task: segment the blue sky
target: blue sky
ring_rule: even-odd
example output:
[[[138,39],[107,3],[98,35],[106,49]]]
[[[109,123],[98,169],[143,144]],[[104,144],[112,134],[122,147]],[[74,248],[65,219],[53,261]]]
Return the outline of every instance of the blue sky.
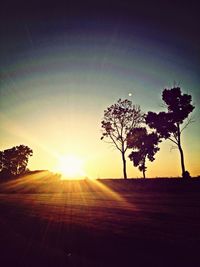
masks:
[[[20,19],[10,18],[9,14],[1,19],[3,27],[0,32],[4,38],[1,44],[1,61],[0,65],[1,75],[0,102],[1,126],[1,150],[22,143],[30,146],[34,151],[34,156],[30,162],[30,169],[53,169],[58,155],[75,154],[85,159],[85,168],[88,176],[115,177],[121,177],[121,168],[120,155],[106,144],[100,141],[101,132],[100,125],[104,109],[115,102],[120,98],[128,98],[141,107],[144,112],[162,110],[161,92],[164,88],[173,86],[175,81],[180,84],[184,92],[191,94],[196,108],[193,114],[196,121],[186,129],[183,140],[185,149],[187,153],[186,163],[192,171],[193,176],[199,174],[198,162],[200,149],[199,140],[199,106],[200,102],[199,81],[198,39],[195,39],[194,27],[183,31],[179,23],[173,28],[171,24],[164,21],[153,8],[151,17],[146,10],[142,14],[139,6],[135,7],[140,11],[137,17],[131,16],[132,6],[128,9],[123,6],[126,14],[120,14],[120,5],[113,10],[107,7],[104,18],[101,9],[92,13],[73,8],[71,12],[58,10],[52,17],[49,9],[45,14],[34,15],[21,11]],[[177,150],[170,152],[170,143],[163,143],[154,163],[150,164],[148,170],[149,176],[172,176],[180,174],[179,157]],[[129,164],[129,176],[140,176],[139,172]],[[186,7],[179,16],[179,20],[188,25],[185,17]],[[112,169],[112,159],[116,159],[116,168]],[[175,163],[175,167],[170,170],[166,166]],[[188,27],[196,26],[191,21]],[[171,17],[175,23],[175,14]]]

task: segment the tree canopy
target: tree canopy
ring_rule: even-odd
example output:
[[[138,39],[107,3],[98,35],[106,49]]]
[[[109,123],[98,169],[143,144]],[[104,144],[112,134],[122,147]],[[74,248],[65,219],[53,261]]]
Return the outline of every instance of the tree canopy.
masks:
[[[159,151],[158,145],[159,141],[159,139],[158,135],[154,132],[148,134],[146,128],[142,127],[138,128],[135,128],[130,131],[128,135],[127,144],[128,144],[128,148],[132,148],[133,150],[129,156],[130,160],[133,161],[133,165],[136,167],[138,166],[139,170],[143,172],[143,176],[145,179],[145,173],[147,168],[146,165],[146,161],[147,157],[150,161],[154,161],[156,152]]]
[[[19,145],[3,151],[0,151],[0,173],[5,176],[14,176],[19,175],[25,173],[28,162],[29,157],[32,156],[33,152],[28,146],[23,145]]]

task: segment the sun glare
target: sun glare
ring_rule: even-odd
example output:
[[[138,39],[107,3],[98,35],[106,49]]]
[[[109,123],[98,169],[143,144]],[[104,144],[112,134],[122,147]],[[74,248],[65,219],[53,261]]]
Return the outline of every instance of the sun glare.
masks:
[[[70,155],[66,156],[64,156],[60,158],[57,166],[56,169],[57,172],[61,173],[62,177],[62,179],[78,179],[82,178],[86,175],[84,169],[84,161],[80,158],[76,156]]]

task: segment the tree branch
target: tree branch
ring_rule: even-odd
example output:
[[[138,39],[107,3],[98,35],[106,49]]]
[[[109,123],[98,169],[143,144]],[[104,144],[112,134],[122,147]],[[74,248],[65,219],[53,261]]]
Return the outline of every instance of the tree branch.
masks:
[[[183,130],[187,128],[188,125],[195,122],[196,121],[192,119],[194,118],[190,117],[187,121],[186,123],[181,130],[180,132],[181,134]]]
[[[178,145],[178,142],[175,141],[169,137],[168,139],[177,145]]]
[[[179,147],[175,146],[172,145],[170,149],[170,152],[175,149],[179,149],[177,148]]]
[[[110,133],[109,135],[110,137],[113,142],[118,150],[121,152],[121,150],[118,145]]]
[[[173,133],[173,136],[177,143],[178,143],[178,139],[176,133]]]

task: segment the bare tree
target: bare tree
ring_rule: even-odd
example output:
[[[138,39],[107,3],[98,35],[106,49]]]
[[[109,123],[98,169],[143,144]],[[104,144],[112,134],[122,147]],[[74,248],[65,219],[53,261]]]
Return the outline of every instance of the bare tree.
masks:
[[[127,136],[131,129],[139,126],[144,120],[144,116],[139,106],[133,105],[131,101],[126,99],[124,100],[119,99],[116,103],[107,108],[104,112],[104,117],[102,123],[101,121],[101,126],[103,130],[101,139],[108,138],[110,143],[112,143],[120,152],[122,157],[123,167],[123,173],[124,179],[127,179],[126,162],[126,152],[128,148],[127,143]]]
[[[191,95],[186,94],[182,94],[180,87],[174,87],[170,89],[164,89],[162,94],[162,98],[167,108],[167,112],[154,113],[149,111],[146,117],[146,122],[150,128],[154,128],[160,137],[161,138],[168,139],[176,145],[179,150],[181,159],[182,177],[185,178],[189,177],[188,171],[185,171],[184,155],[182,146],[181,141],[181,136],[182,132],[187,126],[191,121],[190,119],[181,129],[181,125],[188,116],[193,111],[194,107],[191,103]]]

